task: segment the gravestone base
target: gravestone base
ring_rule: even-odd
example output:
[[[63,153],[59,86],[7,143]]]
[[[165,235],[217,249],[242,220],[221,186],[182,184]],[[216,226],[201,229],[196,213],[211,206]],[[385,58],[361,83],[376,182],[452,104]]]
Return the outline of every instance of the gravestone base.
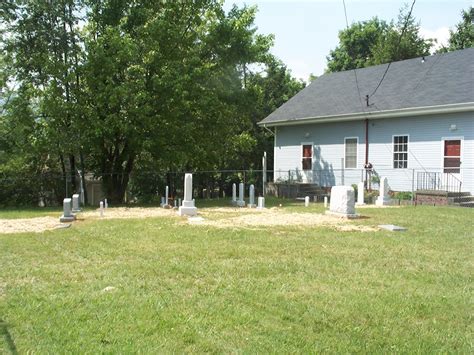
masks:
[[[245,201],[241,200],[243,201],[240,200],[238,201],[237,202],[237,206],[240,207],[245,207]]]
[[[349,219],[356,219],[360,217],[360,215],[358,214],[349,214],[337,212],[330,211],[326,211],[325,214],[328,215],[336,217],[341,217]]]
[[[59,220],[61,224],[62,223],[67,223],[72,222],[77,218],[74,216],[70,216],[66,217],[63,215],[62,215]]]
[[[231,205],[233,206],[237,206],[237,201],[231,201]]]
[[[255,204],[249,204],[251,203],[247,204],[247,207],[250,208],[255,208],[258,206]]]
[[[375,203],[376,206],[387,206],[391,205],[391,199],[387,198],[382,198],[378,197]]]
[[[197,215],[197,208],[193,206],[193,207],[180,206],[178,210],[178,215],[181,216],[193,216]]]

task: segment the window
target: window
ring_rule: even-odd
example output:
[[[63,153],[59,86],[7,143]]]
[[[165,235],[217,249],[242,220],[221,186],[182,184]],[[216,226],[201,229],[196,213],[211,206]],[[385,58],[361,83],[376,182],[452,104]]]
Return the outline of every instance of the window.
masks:
[[[357,152],[358,138],[345,138],[345,168],[357,168]]]
[[[460,173],[460,168],[461,160],[460,162],[461,144],[461,140],[444,140],[444,173]]]
[[[305,170],[312,170],[312,157],[313,153],[312,144],[306,144],[302,145],[302,169]]]
[[[403,169],[408,167],[408,135],[402,136],[393,136],[393,169]]]

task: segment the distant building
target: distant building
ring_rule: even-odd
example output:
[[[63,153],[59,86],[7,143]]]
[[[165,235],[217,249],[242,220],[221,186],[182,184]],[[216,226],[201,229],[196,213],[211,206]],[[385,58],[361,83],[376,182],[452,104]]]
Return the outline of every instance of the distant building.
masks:
[[[374,174],[387,177],[391,189],[395,191],[408,191],[425,188],[448,190],[460,189],[474,194],[474,48],[396,62],[392,63],[383,80],[383,76],[388,64],[324,75],[320,77],[259,123],[275,132],[274,155],[274,180],[293,179],[297,181],[317,184],[321,186],[350,185],[366,179],[365,167],[373,167]]]

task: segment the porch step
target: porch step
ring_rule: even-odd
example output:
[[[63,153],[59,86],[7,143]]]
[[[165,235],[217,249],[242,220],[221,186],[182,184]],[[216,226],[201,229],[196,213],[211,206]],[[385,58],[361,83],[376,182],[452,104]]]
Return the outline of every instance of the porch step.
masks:
[[[320,187],[319,185],[306,183],[300,183],[302,184],[298,184],[297,200],[298,199],[304,199],[304,197],[308,196],[312,199],[316,196],[320,196],[325,195],[325,190]]]

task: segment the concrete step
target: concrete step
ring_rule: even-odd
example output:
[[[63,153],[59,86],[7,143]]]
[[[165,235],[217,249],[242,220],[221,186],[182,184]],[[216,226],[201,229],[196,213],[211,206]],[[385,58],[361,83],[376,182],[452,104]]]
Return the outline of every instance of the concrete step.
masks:
[[[474,196],[472,196],[468,195],[470,196],[454,197],[454,202],[457,203],[466,203],[473,202],[474,204]]]

